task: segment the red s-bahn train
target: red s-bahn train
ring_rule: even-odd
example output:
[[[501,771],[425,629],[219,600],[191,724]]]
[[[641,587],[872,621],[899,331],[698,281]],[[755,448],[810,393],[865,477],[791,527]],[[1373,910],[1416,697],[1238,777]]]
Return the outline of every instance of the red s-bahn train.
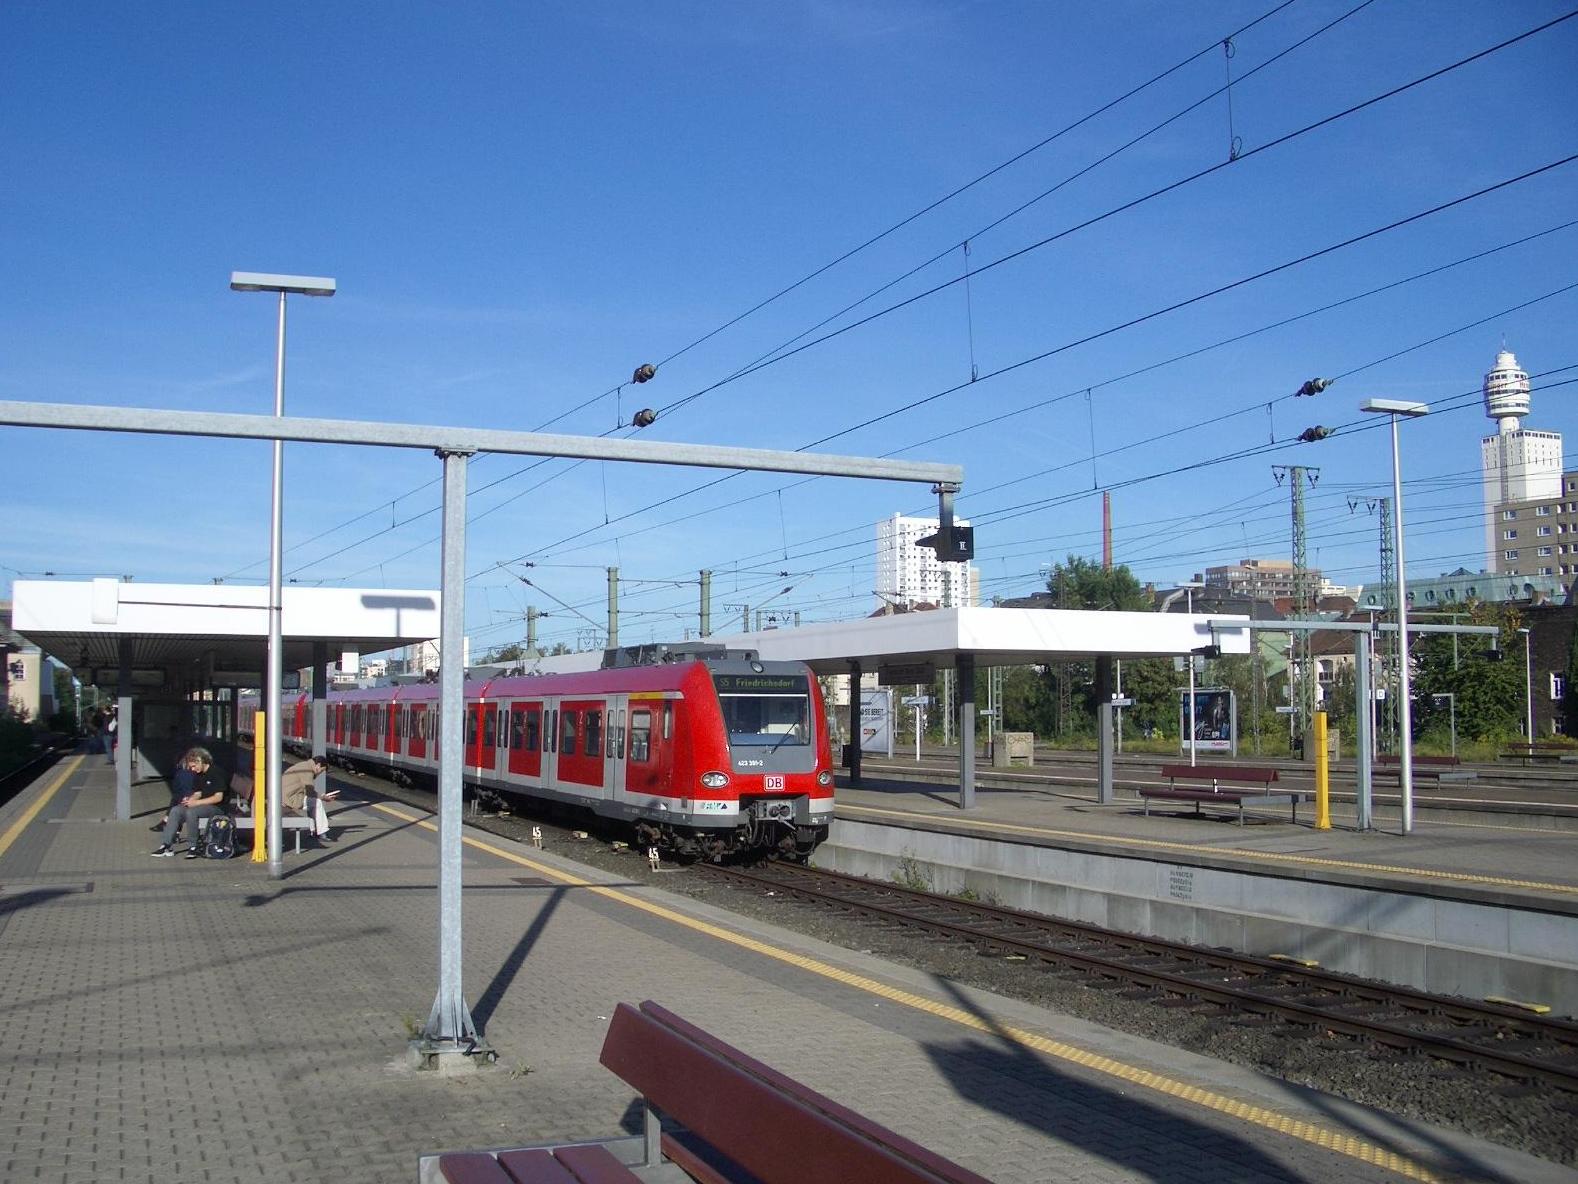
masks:
[[[655,648],[609,652],[602,669],[585,673],[502,677],[466,683],[463,774],[467,788],[576,806],[633,825],[636,840],[687,857],[713,858],[761,850],[804,856],[826,837],[834,805],[831,746],[821,688],[810,669],[801,663],[760,661],[753,651]],[[325,753],[349,766],[400,779],[437,778],[439,688],[432,683],[330,692],[326,705]],[[304,750],[312,745],[310,695],[286,697],[284,743]],[[251,732],[256,700],[243,700],[241,730]]]

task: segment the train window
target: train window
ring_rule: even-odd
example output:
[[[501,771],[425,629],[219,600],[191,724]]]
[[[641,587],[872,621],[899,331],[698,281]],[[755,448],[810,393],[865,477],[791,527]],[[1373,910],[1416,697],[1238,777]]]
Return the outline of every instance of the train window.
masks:
[[[477,724],[477,716],[475,712],[467,711],[465,718],[465,734],[464,743],[468,746],[474,745],[476,740]]]
[[[647,762],[650,758],[650,742],[652,722],[651,712],[645,708],[631,711],[629,760],[639,762]]]
[[[525,713],[521,708],[515,708],[511,710],[510,747],[517,751],[521,750],[524,741]]]
[[[539,749],[540,712],[532,711],[526,715],[526,751],[535,752]]]
[[[732,675],[718,674],[715,680],[730,747],[753,746],[776,750],[786,745],[801,746],[808,744],[810,735],[808,685],[805,676],[766,676],[748,681]]]
[[[490,748],[497,746],[497,708],[491,707],[484,708],[483,725],[483,745]]]
[[[626,712],[620,708],[618,715],[617,735],[613,738],[613,749],[609,755],[617,755],[624,751],[626,731]]]
[[[546,751],[552,752],[556,750],[558,709],[548,711],[548,719],[545,731],[544,747]]]
[[[560,737],[559,752],[568,755],[573,755],[576,750],[576,741],[578,716],[576,712],[566,710],[561,713],[560,726]]]
[[[662,733],[662,738],[666,740],[670,739],[672,735],[673,707],[671,702],[665,702],[663,708]]]
[[[602,711],[590,710],[585,713],[584,739],[583,752],[585,756],[600,756],[602,744]]]

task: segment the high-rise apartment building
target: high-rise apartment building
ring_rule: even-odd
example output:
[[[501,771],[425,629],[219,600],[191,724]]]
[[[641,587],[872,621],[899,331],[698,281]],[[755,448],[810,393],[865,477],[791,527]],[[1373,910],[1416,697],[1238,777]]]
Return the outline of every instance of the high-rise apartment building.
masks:
[[[1236,564],[1206,568],[1204,580],[1207,589],[1217,594],[1267,601],[1294,597],[1294,566],[1290,560],[1244,558]],[[1312,568],[1309,572],[1311,588],[1320,588],[1323,582],[1321,570]]]
[[[1497,422],[1497,433],[1482,439],[1482,477],[1486,548],[1491,571],[1509,574],[1565,574],[1572,564],[1562,566],[1559,556],[1567,553],[1565,539],[1558,541],[1558,534],[1567,535],[1570,522],[1559,519],[1570,482],[1564,479],[1561,433],[1524,429],[1520,422],[1531,410],[1530,381],[1511,351],[1501,350],[1483,382],[1484,414]]]
[[[938,531],[938,520],[895,515],[876,524],[876,592],[881,604],[906,608],[921,604],[943,607],[974,606],[979,600],[978,576],[971,562],[940,562],[932,548],[917,546],[917,541]],[[969,526],[968,520],[955,519],[956,525]]]

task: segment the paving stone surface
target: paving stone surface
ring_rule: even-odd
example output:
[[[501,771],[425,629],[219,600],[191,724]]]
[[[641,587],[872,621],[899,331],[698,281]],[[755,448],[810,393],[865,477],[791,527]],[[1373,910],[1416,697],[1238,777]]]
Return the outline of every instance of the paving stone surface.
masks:
[[[495,852],[466,848],[464,990],[477,1023],[501,1057],[496,1068],[441,1074],[415,1071],[406,1057],[407,1035],[424,1023],[438,986],[436,835],[407,807],[343,804],[337,843],[287,859],[282,879],[243,856],[226,862],[148,858],[157,840],[147,829],[166,798],[162,783],[135,787],[132,822],[116,822],[109,769],[73,760],[56,767],[62,784],[0,853],[0,1002],[10,1040],[0,1058],[0,1181],[332,1181],[336,1184],[415,1179],[417,1156],[439,1150],[611,1137],[639,1129],[634,1093],[596,1061],[615,1004],[652,998],[764,1061],[996,1181],[1382,1181],[1395,1172],[1158,1091],[1137,1079],[1144,1071],[1451,1167],[1463,1178],[1553,1181],[1575,1177],[1507,1152],[1314,1096],[1249,1073],[843,951],[647,888],[616,885],[565,858],[488,839]],[[1076,1063],[1050,1044],[1092,1051],[1134,1071],[1133,1080]],[[0,836],[49,793],[49,779],[0,810]],[[790,962],[719,935],[724,930],[795,956]]]

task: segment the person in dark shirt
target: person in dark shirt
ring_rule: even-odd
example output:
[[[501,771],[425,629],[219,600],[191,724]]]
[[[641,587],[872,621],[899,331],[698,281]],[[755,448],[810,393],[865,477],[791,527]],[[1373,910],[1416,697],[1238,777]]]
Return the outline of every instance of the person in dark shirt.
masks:
[[[151,826],[150,830],[158,832],[163,830],[168,821],[170,810],[183,803],[194,787],[196,774],[196,749],[188,749],[179,759],[170,779],[170,801],[159,821]]]
[[[187,826],[189,845],[185,854],[187,859],[196,859],[201,853],[201,819],[223,813],[226,794],[225,786],[214,769],[211,755],[206,749],[196,748],[190,752],[193,779],[192,788],[180,802],[171,808],[161,838],[161,845],[151,853],[154,857],[173,857],[175,837],[184,822]]]

